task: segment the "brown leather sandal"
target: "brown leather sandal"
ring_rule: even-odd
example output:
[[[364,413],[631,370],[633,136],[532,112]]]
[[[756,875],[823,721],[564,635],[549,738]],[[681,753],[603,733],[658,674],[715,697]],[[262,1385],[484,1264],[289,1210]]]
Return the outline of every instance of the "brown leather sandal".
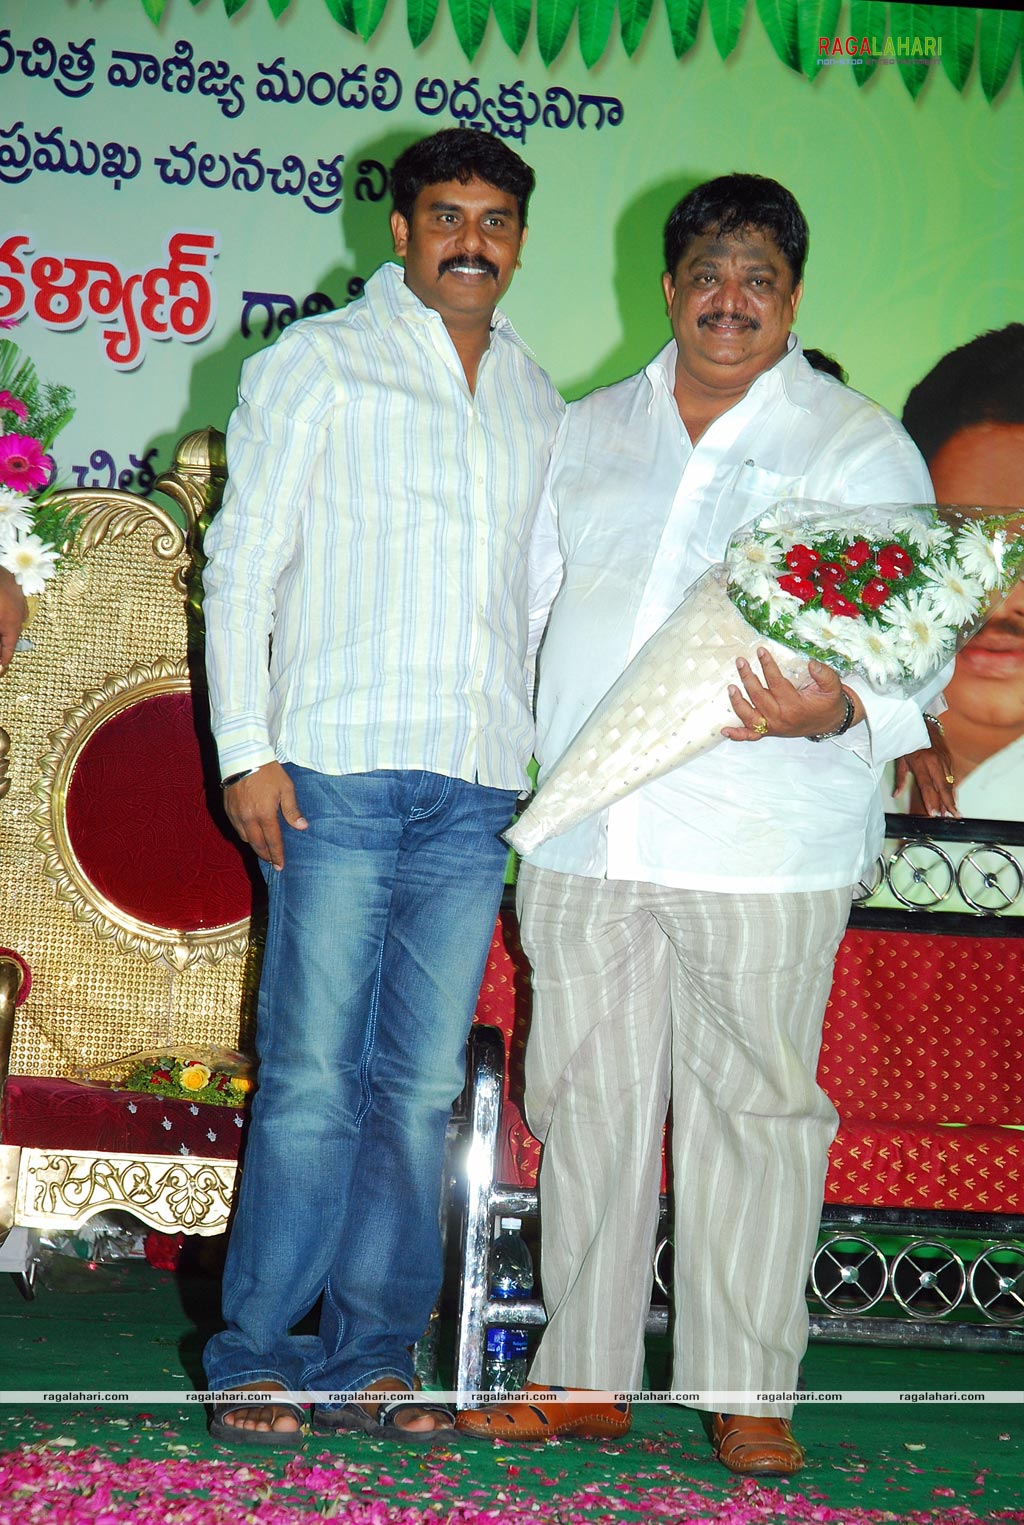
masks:
[[[793,1436],[789,1421],[772,1417],[714,1414],[711,1419],[712,1442],[716,1458],[732,1472],[742,1475],[765,1476],[790,1476],[802,1469],[805,1459],[804,1451]]]
[[[456,1428],[462,1434],[478,1438],[514,1442],[535,1442],[557,1437],[572,1437],[586,1439],[615,1438],[625,1434],[631,1427],[631,1408],[628,1402],[615,1403],[588,1401],[585,1390],[561,1388],[528,1383],[524,1391],[538,1393],[538,1401],[464,1410],[457,1415]],[[542,1401],[549,1394],[570,1390],[573,1401]]]

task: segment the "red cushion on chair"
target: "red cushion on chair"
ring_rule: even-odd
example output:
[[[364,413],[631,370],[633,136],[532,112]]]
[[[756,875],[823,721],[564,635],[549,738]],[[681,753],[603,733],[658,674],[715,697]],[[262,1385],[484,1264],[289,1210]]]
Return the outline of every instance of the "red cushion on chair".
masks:
[[[171,930],[192,931],[229,926],[250,916],[253,885],[239,845],[225,822],[218,823],[211,814],[211,766],[204,771],[190,693],[170,692],[146,696],[110,718],[88,738],[77,760],[68,791],[66,816],[69,837],[80,866],[92,884],[118,909],[149,925]]]
[[[29,1147],[111,1153],[175,1155],[181,1153],[232,1160],[238,1155],[244,1110],[76,1083],[48,1077],[10,1076],[4,1092],[0,1134],[5,1144]]]

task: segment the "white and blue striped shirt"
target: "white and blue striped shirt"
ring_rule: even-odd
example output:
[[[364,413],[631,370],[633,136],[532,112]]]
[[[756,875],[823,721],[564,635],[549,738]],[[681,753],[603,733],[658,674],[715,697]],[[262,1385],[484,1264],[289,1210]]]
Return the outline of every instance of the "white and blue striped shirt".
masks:
[[[404,284],[401,267],[388,264],[370,278],[363,298],[344,310],[298,322],[243,367],[239,404],[227,430],[229,479],[223,503],[206,536],[205,607],[211,709],[223,777],[277,758],[330,774],[389,769],[423,769],[496,787],[524,788],[533,735],[527,676],[527,549],[549,451],[563,408],[558,393],[499,312],[472,393],[440,314],[424,305]]]

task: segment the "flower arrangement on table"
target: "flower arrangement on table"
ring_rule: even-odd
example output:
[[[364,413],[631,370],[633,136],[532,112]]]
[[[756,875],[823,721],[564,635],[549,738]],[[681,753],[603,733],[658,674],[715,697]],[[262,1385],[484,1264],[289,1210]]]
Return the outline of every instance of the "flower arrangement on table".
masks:
[[[245,1105],[254,1089],[251,1060],[240,1052],[216,1045],[202,1046],[182,1046],[144,1051],[93,1067],[84,1078],[87,1082],[108,1084],[114,1088],[209,1104],[238,1107]]]
[[[53,497],[54,460],[47,452],[57,434],[73,416],[73,396],[66,386],[40,383],[32,363],[12,340],[0,339],[0,566],[12,573],[26,595],[42,593],[45,582],[55,574],[63,546],[74,532],[74,522]]]
[[[1024,572],[1023,516],[916,504],[842,509],[834,505],[787,500],[733,534],[724,562],[699,578],[670,617],[643,646],[545,777],[534,799],[505,838],[524,855],[637,788],[721,744],[723,726],[737,724],[728,694],[738,656],[755,663],[758,648],[767,648],[790,683],[806,682],[808,658],[824,661],[843,674],[859,674],[880,694],[920,691],[965,644]]]

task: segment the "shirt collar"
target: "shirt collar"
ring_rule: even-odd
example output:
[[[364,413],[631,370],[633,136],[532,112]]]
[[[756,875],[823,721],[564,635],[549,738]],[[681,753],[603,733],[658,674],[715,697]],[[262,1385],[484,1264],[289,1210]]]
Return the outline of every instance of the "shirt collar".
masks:
[[[403,267],[396,262],[385,262],[366,283],[363,294],[368,314],[382,332],[401,321],[416,323],[443,323],[439,313],[422,302],[405,283]],[[505,314],[495,308],[491,326],[492,337],[497,334],[516,343],[525,353],[533,358],[533,353],[519,335]]]
[[[794,406],[805,412],[812,411],[814,379],[809,367],[804,360],[802,346],[797,335],[790,332],[786,353],[772,366],[756,378],[744,396],[749,396],[753,393],[769,394],[780,389]],[[659,396],[667,396],[674,404],[674,385],[677,350],[675,340],[671,339],[644,370],[652,388],[648,403],[648,413],[653,410]]]

